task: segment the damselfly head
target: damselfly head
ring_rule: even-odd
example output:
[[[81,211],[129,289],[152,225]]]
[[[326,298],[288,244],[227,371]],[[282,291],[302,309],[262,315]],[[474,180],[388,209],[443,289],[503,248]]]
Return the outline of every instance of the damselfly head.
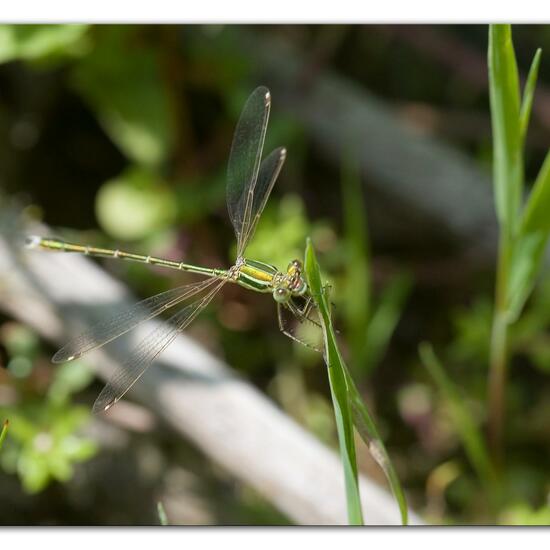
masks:
[[[303,267],[302,268],[302,263],[300,260],[296,259],[291,262],[288,265],[287,269],[287,273],[290,275],[294,275],[295,273],[299,273],[301,274]]]
[[[301,296],[305,294],[307,290],[307,284],[302,276],[303,267],[301,260],[296,259],[289,263],[287,270],[287,282],[288,288],[293,295]]]

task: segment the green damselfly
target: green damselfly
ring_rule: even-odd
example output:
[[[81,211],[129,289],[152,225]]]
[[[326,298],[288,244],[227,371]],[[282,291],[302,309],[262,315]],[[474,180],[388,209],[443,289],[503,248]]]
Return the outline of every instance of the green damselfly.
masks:
[[[159,354],[194,320],[226,283],[234,283],[257,292],[271,293],[277,305],[279,325],[282,332],[297,342],[316,348],[294,332],[293,319],[319,328],[315,305],[302,272],[302,263],[298,260],[291,261],[285,273],[264,262],[245,258],[244,253],[254,233],[263,210],[286,157],[286,148],[278,147],[261,161],[271,102],[270,91],[261,85],[250,95],[241,113],[234,135],[227,170],[227,207],[237,240],[237,257],[234,265],[228,269],[208,268],[177,261],[90,246],[69,243],[58,239],[29,236],[26,241],[27,247],[135,261],[205,276],[205,280],[185,285],[148,298],[121,312],[112,318],[95,325],[59,350],[51,359],[56,363],[69,361],[106,344],[131,330],[141,323],[157,316],[168,309],[194,299],[145,338],[124,362],[120,371],[113,376],[95,401],[93,412],[105,411],[114,405],[135,383]]]

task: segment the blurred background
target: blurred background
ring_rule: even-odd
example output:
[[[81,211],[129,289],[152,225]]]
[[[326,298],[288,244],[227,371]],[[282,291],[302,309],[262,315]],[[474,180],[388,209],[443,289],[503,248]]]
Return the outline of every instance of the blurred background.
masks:
[[[347,363],[376,419],[412,508],[429,523],[550,523],[550,336],[550,283],[544,278],[511,335],[512,359],[507,399],[505,473],[496,508],[464,448],[449,396],[418,359],[419,342],[432,342],[446,373],[481,429],[485,428],[487,379],[497,235],[491,184],[491,123],[487,87],[486,26],[212,26],[26,25],[0,27],[0,194],[4,230],[12,230],[18,220],[45,222],[56,236],[77,242],[166,257],[206,266],[231,266],[236,247],[225,204],[225,171],[234,128],[247,96],[260,83],[271,88],[273,99],[265,151],[284,144],[289,155],[246,255],[285,268],[291,258],[302,257],[306,236],[311,237],[332,290],[335,321]],[[9,294],[0,277],[0,420],[10,418],[10,428],[0,452],[0,522],[5,525],[158,524],[157,501],[163,501],[171,524],[292,524],[294,520],[163,424],[147,406],[128,409],[134,420],[125,424],[94,419],[90,408],[103,383],[94,376],[93,356],[61,366],[49,362],[57,347],[8,311]],[[331,448],[338,446],[323,358],[280,335],[271,297],[227,287],[187,332],[275,402],[278,407]],[[537,46],[543,54],[525,158],[528,183],[536,176],[550,142],[550,34],[549,26],[515,26],[513,32],[520,73],[524,78]],[[97,263],[143,298],[184,283],[180,273],[103,259]],[[360,470],[385,487],[383,475],[363,447],[358,453]]]

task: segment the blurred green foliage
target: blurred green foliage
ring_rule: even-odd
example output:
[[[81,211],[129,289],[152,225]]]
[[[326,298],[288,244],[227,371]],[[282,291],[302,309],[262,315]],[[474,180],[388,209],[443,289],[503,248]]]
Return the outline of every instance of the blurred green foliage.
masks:
[[[128,158],[139,164],[156,165],[166,159],[174,140],[174,130],[169,103],[169,95],[162,77],[158,51],[149,44],[141,44],[135,35],[135,28],[131,26],[107,26],[95,30],[101,34],[93,42],[93,46],[75,67],[72,77],[76,88],[89,103],[113,141],[118,145]],[[112,54],[117,51],[117,57]],[[121,64],[121,57],[125,60]]]
[[[19,59],[40,64],[58,62],[67,58],[80,56],[86,51],[88,43],[86,36],[89,26],[83,24],[61,25],[0,25],[0,63],[4,63]]]
[[[315,140],[299,120],[286,114],[275,96],[265,150],[286,144],[290,155],[247,253],[284,269],[290,259],[303,257],[305,237],[310,236],[331,288],[332,313],[339,347],[372,414],[413,507],[439,523],[548,523],[548,469],[544,460],[548,442],[550,284],[545,278],[532,293],[548,234],[546,207],[550,166],[547,159],[537,177],[541,137],[531,143],[526,131],[533,101],[537,73],[548,74],[547,60],[536,53],[522,100],[514,106],[515,149],[525,141],[528,179],[537,180],[521,218],[513,220],[519,239],[510,284],[510,313],[524,311],[509,330],[510,370],[505,481],[497,511],[488,500],[483,441],[487,418],[486,381],[494,300],[489,296],[493,273],[485,272],[453,288],[430,262],[440,253],[433,248],[412,249],[409,242],[388,245],[377,231],[377,198],[365,193],[358,160],[362,153],[352,147],[343,159],[326,159],[315,150]],[[5,123],[6,144],[14,143],[3,163],[3,181],[15,181],[32,198],[34,215],[56,225],[56,232],[79,241],[222,266],[233,260],[235,244],[225,210],[225,168],[235,121],[256,79],[255,68],[237,40],[241,29],[220,26],[2,25],[0,31],[0,78],[14,90],[0,97],[0,121]],[[302,50],[305,59],[304,80],[298,86],[313,85],[324,70],[335,71],[384,98],[405,119],[410,108],[426,116],[421,131],[454,143],[485,168],[490,161],[488,96],[485,90],[467,83],[427,54],[400,42],[395,28],[298,27],[262,27],[261,33],[283,37]],[[39,492],[53,479],[68,480],[76,464],[94,456],[97,444],[84,435],[89,410],[74,403],[93,378],[81,362],[54,369],[49,364],[50,352],[30,330],[0,318],[6,370],[0,370],[0,389],[15,389],[15,399],[0,391],[0,414],[9,418],[10,428],[0,455],[3,469],[19,476],[27,491]],[[228,291],[191,328],[192,333],[277,399],[279,406],[334,448],[338,439],[321,357],[279,336],[272,305],[267,297]],[[178,275],[134,264],[104,263],[143,297],[181,283]],[[548,28],[517,28],[519,73],[526,73],[534,46],[550,43]],[[445,28],[441,31],[458,38],[485,57],[486,27]],[[513,196],[501,197],[505,184],[499,184],[499,216],[504,219],[521,203],[516,180]],[[417,355],[418,341],[432,341],[440,361],[428,352],[428,370]],[[242,504],[251,523],[269,515],[254,513],[263,506],[245,496]],[[376,476],[380,471],[358,453],[359,469]],[[452,258],[455,273],[468,272],[468,260]],[[515,174],[502,169],[498,178],[508,179]]]
[[[96,201],[96,209],[98,221],[107,233],[115,238],[128,241],[142,239],[151,234],[170,227],[175,218],[176,208],[171,191],[161,183],[154,183],[158,175],[144,169],[132,168],[113,180],[106,182],[98,193]]]
[[[53,374],[44,372],[43,359],[38,338],[25,326],[13,323],[6,323],[0,327],[0,342],[8,352],[10,359],[7,364],[8,376],[13,377],[15,393],[14,404],[0,407],[0,416],[10,419],[10,436],[0,457],[0,463],[6,472],[18,475],[26,491],[33,493],[43,490],[51,480],[66,481],[73,476],[73,464],[89,459],[96,453],[97,447],[92,440],[79,433],[91,417],[87,407],[72,404],[72,395],[87,387],[93,379],[92,372],[80,361],[58,367]],[[45,383],[42,379],[45,374],[50,379]]]

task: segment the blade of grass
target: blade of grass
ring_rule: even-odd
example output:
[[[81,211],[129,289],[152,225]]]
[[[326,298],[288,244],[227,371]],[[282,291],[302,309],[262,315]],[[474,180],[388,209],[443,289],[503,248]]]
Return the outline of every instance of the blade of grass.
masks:
[[[166,526],[169,525],[166,513],[163,505],[161,501],[157,501],[157,512],[159,519],[159,521],[162,526]]]
[[[347,269],[346,274],[346,284],[344,288],[343,303],[349,341],[352,352],[353,362],[359,372],[368,360],[365,347],[365,327],[369,326],[369,320],[371,313],[371,295],[370,254],[368,238],[368,230],[360,178],[360,172],[357,155],[352,153],[352,147],[342,164],[342,196],[344,227],[344,244]]]
[[[353,427],[355,427],[367,446],[373,457],[383,470],[389,482],[400,509],[403,524],[407,524],[407,504],[398,479],[374,422],[355,385],[338,349],[331,321],[328,298],[321,282],[320,270],[309,238],[306,249],[305,266],[308,283],[319,310],[322,323],[325,343],[325,360],[327,364],[336,418],[348,494],[348,514],[357,520],[357,514],[352,507],[358,505],[359,494],[357,480],[356,452],[353,436]]]
[[[533,289],[541,267],[549,236],[548,232],[536,231],[521,236],[516,243],[514,250],[514,255],[508,287],[508,291],[506,319],[509,324],[515,322],[519,317],[523,308]]]
[[[497,215],[500,227],[498,260],[495,290],[495,304],[493,316],[490,356],[488,395],[489,403],[489,434],[493,456],[496,464],[502,461],[502,438],[505,410],[506,383],[509,357],[508,340],[508,293],[510,273],[514,252],[514,242],[519,224],[519,211],[521,202],[523,182],[523,170],[522,145],[520,133],[520,104],[519,81],[510,25],[490,25],[488,53],[490,102],[493,140],[493,167],[494,191]]]
[[[534,56],[527,78],[524,90],[520,113],[520,136],[522,147],[524,144],[532,107],[540,63],[542,50],[538,48]]]
[[[520,135],[520,101],[518,72],[512,42],[510,25],[491,25],[489,31],[489,42],[488,55],[491,116],[492,121],[494,158],[493,163],[495,193],[497,213],[503,232],[510,236],[517,220],[522,190],[523,170]]]
[[[6,419],[3,423],[2,430],[0,433],[0,450],[7,435],[9,424],[9,420]]]
[[[362,399],[348,371],[344,370],[346,377],[354,424],[361,438],[367,446],[372,457],[382,469],[389,483],[400,510],[402,524],[407,526],[408,520],[408,509],[406,499],[397,475],[386,449],[377,429],[374,421]]]
[[[404,303],[408,295],[412,285],[411,278],[406,274],[401,274],[394,277],[383,290],[378,306],[374,312],[368,324],[363,346],[364,368],[363,373],[369,374],[381,360],[387,348],[390,339],[395,329],[400,318]]]
[[[550,217],[549,213],[550,203],[550,151],[548,151],[543,164],[539,172],[532,189],[523,212],[521,227],[522,234],[525,234],[537,231],[550,232]]]
[[[328,373],[339,441],[341,457],[343,462],[349,523],[353,525],[362,525],[363,521],[358,482],[358,477],[353,429],[353,424],[348,396],[348,390],[343,361],[336,343],[335,335],[331,322],[327,297],[321,282],[320,270],[311,243],[308,238],[305,259],[305,268],[310,288],[319,309],[323,328],[325,350],[324,356],[328,369]]]
[[[496,495],[497,479],[481,432],[464,404],[464,400],[458,389],[448,376],[430,344],[424,342],[419,345],[419,355],[424,365],[444,396],[448,400],[450,407],[450,412],[469,461],[476,472],[480,480],[488,490],[489,495]]]
[[[538,175],[523,212],[519,236],[517,240],[508,288],[508,318],[510,323],[516,321],[533,289],[542,265],[544,254],[550,235],[550,179],[550,151],[549,151]]]

